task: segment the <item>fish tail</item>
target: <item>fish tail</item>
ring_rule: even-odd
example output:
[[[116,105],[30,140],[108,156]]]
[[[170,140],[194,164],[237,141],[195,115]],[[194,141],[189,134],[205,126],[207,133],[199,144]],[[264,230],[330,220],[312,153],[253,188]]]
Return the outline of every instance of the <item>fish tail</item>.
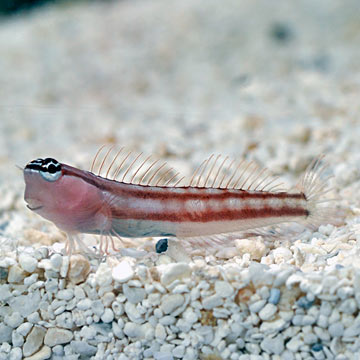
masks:
[[[321,155],[313,160],[309,165],[297,184],[296,189],[302,193],[306,199],[308,215],[305,222],[306,226],[314,229],[319,227],[322,224],[329,224],[340,225],[343,219],[343,212],[339,207],[337,201],[338,199],[330,195],[336,188],[329,186],[330,179],[333,178],[333,174],[329,174],[329,164],[324,159],[325,155]]]

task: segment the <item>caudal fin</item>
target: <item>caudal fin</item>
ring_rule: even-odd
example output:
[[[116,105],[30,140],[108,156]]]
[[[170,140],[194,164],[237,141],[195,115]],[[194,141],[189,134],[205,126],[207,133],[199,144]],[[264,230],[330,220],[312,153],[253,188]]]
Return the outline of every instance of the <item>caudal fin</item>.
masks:
[[[329,172],[329,165],[324,159],[325,155],[321,155],[312,161],[307,168],[296,187],[299,191],[303,193],[307,201],[307,208],[309,214],[306,220],[306,226],[313,228],[316,228],[322,224],[330,224],[339,225],[343,219],[343,212],[337,205],[337,199],[329,195],[330,192],[334,190],[334,188],[329,186],[329,181],[333,176],[328,174]]]

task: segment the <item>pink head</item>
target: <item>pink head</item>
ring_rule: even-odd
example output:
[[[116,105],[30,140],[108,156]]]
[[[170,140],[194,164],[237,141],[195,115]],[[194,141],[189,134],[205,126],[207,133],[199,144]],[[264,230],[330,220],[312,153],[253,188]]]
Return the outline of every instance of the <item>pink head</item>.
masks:
[[[25,191],[24,198],[27,203],[28,208],[45,218],[53,222],[61,229],[68,232],[94,232],[106,228],[104,217],[106,211],[103,206],[102,197],[102,192],[92,183],[86,181],[86,172],[71,167],[60,163],[54,159],[50,158],[33,160],[27,164],[24,169]]]

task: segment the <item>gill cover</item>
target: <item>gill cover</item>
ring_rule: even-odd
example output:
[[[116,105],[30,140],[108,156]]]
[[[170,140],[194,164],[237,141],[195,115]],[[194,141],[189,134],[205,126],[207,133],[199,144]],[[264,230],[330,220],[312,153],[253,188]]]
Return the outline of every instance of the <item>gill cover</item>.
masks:
[[[58,180],[61,175],[61,164],[56,160],[52,158],[47,158],[43,159],[39,158],[30,162],[26,165],[25,170],[29,170],[39,172],[40,174],[44,180],[52,182]]]

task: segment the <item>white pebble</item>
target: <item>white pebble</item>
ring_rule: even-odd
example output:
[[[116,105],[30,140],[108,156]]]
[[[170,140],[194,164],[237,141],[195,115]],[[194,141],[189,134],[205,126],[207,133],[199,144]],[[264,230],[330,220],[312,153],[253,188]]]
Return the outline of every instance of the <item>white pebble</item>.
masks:
[[[21,347],[24,343],[24,337],[17,332],[15,331],[13,331],[12,334],[12,346],[15,347]]]
[[[22,324],[16,329],[16,332],[23,336],[27,336],[27,335],[30,331],[33,325],[34,324],[28,323],[30,322],[26,322]]]
[[[126,335],[133,338],[140,338],[144,336],[141,325],[131,322],[127,322],[125,325],[124,330],[123,330],[125,334]]]
[[[234,290],[230,284],[228,282],[224,281],[217,280],[216,282],[215,280],[215,292],[222,297],[226,298],[231,296],[234,292]]]
[[[110,267],[105,263],[101,263],[98,268],[95,274],[95,280],[98,285],[102,287],[107,286],[111,284],[113,279],[112,275],[112,271]]]
[[[59,254],[54,254],[50,257],[50,261],[52,268],[53,271],[59,272],[62,264],[62,261],[63,257]]]
[[[131,279],[134,275],[134,271],[131,265],[125,259],[112,269],[112,278],[116,281],[122,283],[127,281]]]
[[[24,271],[21,267],[17,265],[14,265],[10,267],[8,275],[8,282],[11,283],[19,283],[23,281],[23,280],[26,276]]]
[[[22,269],[27,272],[30,273],[32,273],[36,270],[38,262],[35,258],[27,254],[20,254],[19,259],[19,263]]]
[[[101,320],[105,323],[109,323],[113,321],[114,317],[114,313],[113,312],[110,308],[106,308],[104,312],[101,316]]]
[[[249,309],[251,312],[258,313],[265,305],[266,304],[266,300],[259,300],[249,305]]]
[[[126,302],[124,308],[125,311],[130,320],[137,323],[142,323],[144,320],[141,313],[139,311],[134,304],[130,303],[131,302]]]
[[[59,345],[69,343],[73,338],[73,334],[71,331],[64,329],[58,328],[54,327],[56,328],[49,328],[46,333],[44,340],[45,345],[52,347],[56,345]]]
[[[22,358],[22,349],[19,347],[15,347],[10,351],[9,356],[9,360],[21,360]]]
[[[17,312],[14,312],[10,315],[6,315],[4,319],[4,322],[9,326],[13,328],[17,328],[23,321],[23,317]]]
[[[274,304],[268,303],[261,309],[258,315],[259,315],[260,319],[265,320],[270,320],[277,311],[277,307]]]
[[[44,337],[46,332],[44,328],[38,326],[34,326],[31,331],[27,337],[25,342],[23,346],[23,354],[26,358],[27,357],[33,354],[40,349],[41,345],[42,347]]]
[[[328,329],[329,332],[331,336],[336,337],[341,337],[343,335],[344,331],[344,327],[342,323],[341,322],[338,322],[331,324]]]
[[[187,263],[181,262],[177,263],[172,263],[167,265],[163,265],[159,266],[160,278],[161,283],[166,286],[167,285],[168,285],[175,280],[190,276],[191,274],[191,269],[190,267]]]
[[[217,294],[213,294],[215,295],[212,295],[203,299],[202,303],[204,308],[208,310],[212,309],[215,307],[221,306],[223,303],[223,299]]]
[[[130,287],[126,284],[124,284],[123,287],[123,292],[127,299],[129,301],[134,304],[136,304],[142,301],[145,297],[145,290],[142,288]]]
[[[297,353],[300,347],[304,345],[303,341],[297,336],[295,336],[286,344],[286,348],[292,352],[295,353]]]
[[[172,354],[175,358],[183,358],[185,351],[185,347],[182,345],[178,345],[180,346],[177,346],[173,349]]]
[[[161,301],[160,309],[162,310],[164,314],[169,314],[179,307],[184,303],[184,299],[183,295],[179,294],[170,294],[164,296]]]
[[[68,301],[72,299],[74,295],[74,293],[73,289],[62,289],[64,290],[59,290],[57,294],[56,295],[57,298],[59,299]]]
[[[165,329],[163,325],[159,323],[159,324],[156,325],[155,330],[155,336],[158,340],[163,341],[164,341],[166,337],[166,333]]]

